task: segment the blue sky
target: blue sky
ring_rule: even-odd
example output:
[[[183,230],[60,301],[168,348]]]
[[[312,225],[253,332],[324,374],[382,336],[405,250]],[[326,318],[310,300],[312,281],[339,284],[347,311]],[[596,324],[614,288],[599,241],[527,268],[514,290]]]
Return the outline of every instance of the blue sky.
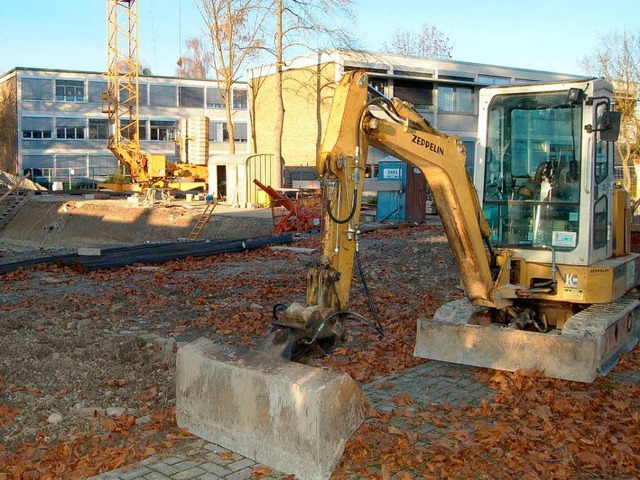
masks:
[[[399,27],[418,30],[425,22],[434,25],[449,37],[453,45],[453,56],[455,60],[570,73],[583,73],[580,62],[583,56],[591,52],[603,34],[616,30],[639,31],[640,5],[639,0],[582,0],[578,1],[560,0],[497,0],[457,1],[354,0],[356,20],[353,24],[354,33],[360,37],[362,46],[375,51]],[[0,73],[16,66],[98,71],[106,70],[106,0],[0,0]],[[202,22],[192,0],[139,0],[140,58],[157,75],[173,75],[185,39],[200,34]]]

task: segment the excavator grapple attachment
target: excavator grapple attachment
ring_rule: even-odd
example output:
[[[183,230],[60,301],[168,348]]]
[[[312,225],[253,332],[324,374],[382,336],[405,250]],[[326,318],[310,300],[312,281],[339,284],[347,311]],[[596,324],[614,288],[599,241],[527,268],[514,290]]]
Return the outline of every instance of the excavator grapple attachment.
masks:
[[[301,480],[327,480],[341,457],[346,442],[365,419],[369,405],[359,386],[348,374],[331,372],[289,361],[279,356],[214,343],[207,339],[202,338],[178,349],[177,358],[177,421],[179,426],[200,437],[286,473],[293,473]]]

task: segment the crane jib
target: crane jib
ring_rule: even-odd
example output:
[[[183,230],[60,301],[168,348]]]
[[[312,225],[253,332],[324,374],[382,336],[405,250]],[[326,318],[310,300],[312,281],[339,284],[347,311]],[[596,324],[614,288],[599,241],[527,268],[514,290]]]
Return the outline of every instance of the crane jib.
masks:
[[[444,156],[444,148],[437,145],[425,139],[421,138],[414,134],[413,137],[412,142],[432,151],[440,155]]]

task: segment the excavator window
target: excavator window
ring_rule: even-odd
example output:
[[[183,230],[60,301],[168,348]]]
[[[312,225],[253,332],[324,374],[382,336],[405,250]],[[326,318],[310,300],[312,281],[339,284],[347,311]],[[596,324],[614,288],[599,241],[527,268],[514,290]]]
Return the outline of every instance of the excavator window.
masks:
[[[561,250],[571,250],[577,246],[579,218],[579,200],[582,118],[582,103],[567,103],[567,91],[546,93],[497,95],[490,104],[483,207],[490,225],[494,244],[498,246],[537,247],[545,245]]]

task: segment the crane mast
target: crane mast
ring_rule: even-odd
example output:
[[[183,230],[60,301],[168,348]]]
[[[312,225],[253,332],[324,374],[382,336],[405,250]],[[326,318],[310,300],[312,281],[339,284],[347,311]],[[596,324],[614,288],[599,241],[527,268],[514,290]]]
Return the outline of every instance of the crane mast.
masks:
[[[108,42],[107,54],[108,58],[108,89],[104,98],[110,129],[109,142],[108,146],[121,163],[127,166],[132,176],[136,181],[149,179],[145,172],[145,157],[140,148],[139,135],[139,84],[138,80],[139,70],[138,47],[138,2],[134,0],[107,0]]]
[[[129,185],[109,184],[100,184],[107,188],[130,191],[142,191],[155,188],[186,191],[194,189],[206,188],[208,177],[207,165],[191,164],[188,160],[177,163],[168,161],[164,154],[152,154],[141,150],[139,111],[140,102],[139,89],[138,18],[138,0],[107,0],[107,31],[108,77],[107,92],[103,92],[103,113],[108,113],[109,133],[108,148],[122,165],[126,167],[134,183]]]

